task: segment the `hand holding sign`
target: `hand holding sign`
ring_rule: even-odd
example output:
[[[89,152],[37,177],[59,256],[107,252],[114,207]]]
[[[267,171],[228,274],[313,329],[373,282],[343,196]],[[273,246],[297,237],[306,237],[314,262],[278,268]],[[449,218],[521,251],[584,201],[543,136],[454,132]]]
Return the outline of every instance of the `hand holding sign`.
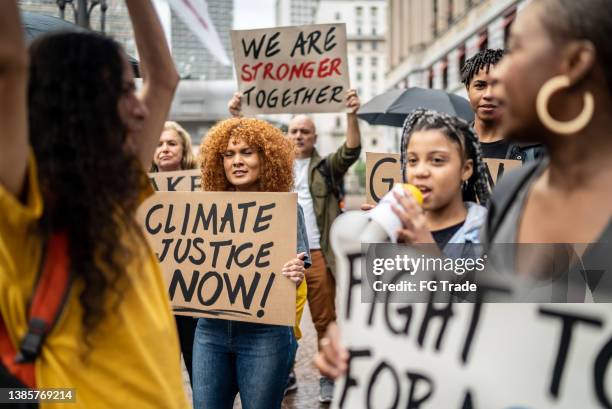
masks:
[[[348,89],[346,100],[347,98],[347,113],[350,114],[355,115],[359,109],[361,105],[361,103],[358,95],[355,89],[350,89],[349,91]]]
[[[240,92],[235,92],[232,97],[228,104],[228,110],[231,116],[234,117],[241,117],[242,101],[241,102],[242,93]]]
[[[332,322],[328,327],[325,337],[321,339],[319,352],[315,357],[314,363],[324,376],[335,379],[345,374],[347,366],[349,355],[347,350],[342,343],[340,332],[335,322]]]
[[[304,278],[305,274],[304,259],[307,253],[299,253],[296,258],[286,263],[283,267],[281,271],[284,276],[288,278],[296,284],[296,287],[300,285]]]

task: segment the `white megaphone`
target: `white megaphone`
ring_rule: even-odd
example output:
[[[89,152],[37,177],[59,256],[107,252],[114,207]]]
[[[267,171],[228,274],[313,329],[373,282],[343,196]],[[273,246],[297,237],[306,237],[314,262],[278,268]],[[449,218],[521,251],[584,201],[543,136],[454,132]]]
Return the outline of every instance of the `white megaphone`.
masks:
[[[401,221],[392,210],[392,205],[399,205],[393,193],[394,191],[402,195],[406,195],[406,189],[410,192],[420,206],[423,202],[423,197],[421,192],[415,185],[396,183],[393,188],[385,195],[374,209],[369,212],[369,216],[370,222],[363,231],[360,236],[361,243],[377,243],[386,242],[388,238],[395,244],[397,241],[397,232],[402,226]]]

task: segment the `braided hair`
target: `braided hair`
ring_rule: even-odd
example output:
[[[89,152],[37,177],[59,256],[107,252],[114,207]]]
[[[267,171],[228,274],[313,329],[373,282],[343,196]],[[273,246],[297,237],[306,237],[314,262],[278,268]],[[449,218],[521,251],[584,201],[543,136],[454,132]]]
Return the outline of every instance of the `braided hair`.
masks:
[[[466,183],[462,188],[463,201],[477,201],[482,205],[486,205],[489,198],[489,189],[487,180],[485,163],[482,158],[480,144],[476,135],[467,122],[454,116],[422,108],[418,108],[410,113],[404,122],[401,140],[401,166],[403,182],[407,184],[407,149],[410,138],[415,131],[434,130],[440,130],[450,139],[460,145],[465,158],[473,160],[473,173]]]
[[[487,50],[480,51],[475,55],[467,60],[461,69],[461,82],[468,88],[471,81],[477,75],[481,69],[485,69],[488,74],[491,66],[497,65],[507,51],[500,49],[485,49]]]

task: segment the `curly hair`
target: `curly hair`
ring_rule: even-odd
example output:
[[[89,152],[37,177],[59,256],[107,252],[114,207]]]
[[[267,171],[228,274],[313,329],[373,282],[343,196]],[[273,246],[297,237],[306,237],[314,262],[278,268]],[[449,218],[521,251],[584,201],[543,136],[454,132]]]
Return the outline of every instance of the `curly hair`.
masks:
[[[473,78],[479,73],[481,69],[485,69],[486,73],[489,73],[491,67],[497,65],[505,55],[506,51],[502,49],[487,49],[478,52],[477,54],[467,60],[461,69],[461,81],[468,89]]]
[[[292,190],[293,184],[293,174],[294,146],[284,135],[281,130],[263,120],[251,118],[230,118],[217,123],[207,134],[200,148],[200,156],[202,183],[203,191],[226,191],[235,190],[226,177],[223,165],[222,155],[231,139],[241,140],[253,148],[258,149],[262,165],[262,169],[258,183],[258,191],[273,192],[288,192]]]
[[[119,116],[117,103],[124,92],[122,49],[115,41],[91,32],[54,33],[38,39],[30,46],[30,71],[28,91],[28,102],[30,141],[38,162],[40,184],[45,205],[43,216],[39,225],[42,236],[47,238],[52,232],[63,231],[68,234],[71,278],[82,280],[84,286],[78,297],[83,310],[82,322],[86,345],[90,346],[90,337],[105,315],[107,305],[117,306],[128,283],[126,266],[136,255],[125,245],[125,233],[132,239],[144,240],[133,218],[139,202],[139,193],[147,182],[136,155],[125,149],[127,132]]]
[[[459,118],[446,114],[422,108],[418,108],[408,115],[403,125],[401,141],[401,167],[403,182],[407,184],[407,149],[410,138],[415,131],[424,130],[442,130],[447,137],[460,146],[463,153],[464,159],[473,159],[473,172],[467,183],[462,189],[463,201],[477,201],[485,206],[489,198],[489,189],[486,174],[486,168],[482,157],[479,140],[467,122]]]
[[[164,127],[163,131],[174,131],[179,137],[181,141],[183,152],[181,160],[181,170],[197,169],[197,163],[195,155],[193,154],[192,141],[190,134],[179,124],[173,121],[166,121]],[[159,172],[158,166],[153,161],[149,172]]]

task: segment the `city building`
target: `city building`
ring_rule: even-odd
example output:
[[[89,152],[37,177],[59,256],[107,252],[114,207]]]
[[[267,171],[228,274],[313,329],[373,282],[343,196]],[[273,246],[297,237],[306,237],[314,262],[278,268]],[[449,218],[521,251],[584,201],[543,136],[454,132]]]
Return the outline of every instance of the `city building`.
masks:
[[[217,62],[202,44],[172,11],[167,0],[153,0],[170,46],[177,69],[182,78],[174,98],[169,118],[180,122],[191,134],[196,145],[211,126],[218,121],[227,117],[227,103],[236,88],[232,66],[224,66]],[[130,55],[137,57],[137,53],[130,21],[124,0],[107,0],[108,8],[105,14],[105,33],[120,42]],[[231,56],[231,48],[229,35],[233,22],[233,1],[221,0],[207,0],[210,16],[227,52]],[[60,17],[60,12],[56,0],[19,0],[19,6],[24,11]],[[93,9],[90,20],[91,29],[99,31],[101,27],[101,18],[99,6]],[[64,15],[66,20],[74,23],[75,19],[71,6],[67,4]]]
[[[314,23],[318,4],[320,0],[276,0],[276,26],[285,26],[306,25]]]
[[[217,61],[201,42],[177,16],[172,11],[171,24],[171,36],[172,52],[178,71],[182,78],[206,80],[228,80],[233,78],[233,67],[223,65]],[[233,14],[234,4],[233,0],[206,0],[210,17],[228,56],[232,55],[231,49],[230,32],[233,26]]]
[[[505,48],[510,27],[514,21],[517,11],[526,5],[526,0],[388,0],[389,10],[388,19],[389,35],[388,54],[389,70],[386,77],[386,89],[416,86],[440,89],[466,96],[466,92],[460,81],[460,68],[465,61],[479,51],[488,48]]]
[[[347,35],[347,48],[350,82],[351,87],[356,89],[363,105],[384,91],[385,74],[387,70],[386,55],[387,3],[383,0],[320,0],[315,23],[345,23]],[[324,154],[334,150],[343,142],[346,131],[346,116],[342,113],[335,114],[316,114],[316,119],[320,141],[320,149]],[[363,152],[391,152],[394,147],[393,137],[387,137],[387,127],[371,126],[364,121],[360,121],[360,126],[362,137]]]
[[[130,21],[124,0],[107,0],[108,7],[105,14],[104,28],[104,32],[122,44],[127,53],[133,56],[137,54]],[[46,14],[51,16],[60,17],[60,11],[56,0],[19,0],[18,3],[21,10],[34,13]],[[101,16],[100,7],[96,6],[92,10],[90,21],[91,28],[97,31],[101,31]],[[65,20],[75,23],[75,18],[73,10],[70,5],[66,5],[65,10]]]
[[[385,78],[385,89],[419,87],[440,89],[466,97],[467,93],[461,81],[460,70],[465,61],[479,51],[488,48],[504,48],[507,42],[509,31],[518,10],[524,7],[528,0],[387,0],[389,9],[388,18],[388,71]],[[393,132],[396,146],[399,150],[400,129],[396,128]]]

